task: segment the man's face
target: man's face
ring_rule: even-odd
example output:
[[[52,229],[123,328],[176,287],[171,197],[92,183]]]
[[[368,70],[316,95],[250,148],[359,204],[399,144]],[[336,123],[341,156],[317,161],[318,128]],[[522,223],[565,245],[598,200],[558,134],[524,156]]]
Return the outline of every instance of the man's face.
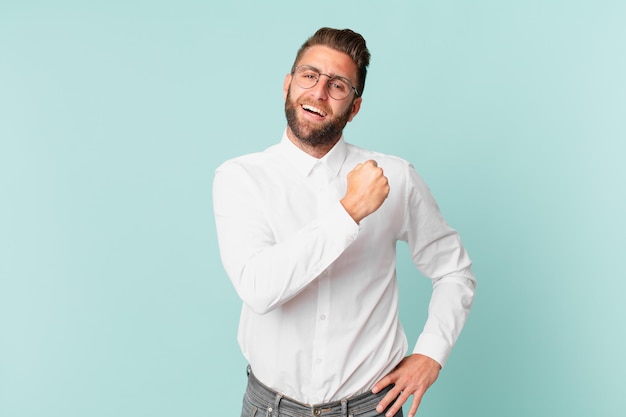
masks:
[[[335,143],[341,135],[344,127],[358,113],[362,99],[351,92],[344,100],[336,100],[329,96],[327,84],[328,77],[322,75],[314,87],[307,89],[301,88],[293,79],[290,73],[286,78],[284,84],[285,110],[289,131],[300,141],[312,146],[316,146]],[[320,73],[332,76],[340,76],[346,78],[356,85],[358,69],[356,65],[348,55],[328,47],[317,45],[308,49],[296,65],[308,65],[317,69]]]

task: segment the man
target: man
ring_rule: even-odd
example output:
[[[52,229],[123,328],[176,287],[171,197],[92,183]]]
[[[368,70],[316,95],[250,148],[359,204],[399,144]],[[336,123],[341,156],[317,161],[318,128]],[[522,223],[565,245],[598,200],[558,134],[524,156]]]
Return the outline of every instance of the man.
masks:
[[[411,165],[402,159],[358,148],[343,141],[342,130],[359,112],[370,55],[362,36],[352,31],[321,28],[303,44],[283,85],[287,126],[280,143],[261,152],[229,160],[216,170],[213,192],[217,231],[223,266],[243,302],[238,341],[250,365],[248,383],[241,416],[263,415],[318,416],[402,416],[402,405],[413,395],[409,416],[414,415],[425,392],[437,378],[465,322],[473,300],[475,280],[470,268],[471,264],[457,233],[446,224],[430,192]],[[434,283],[428,319],[411,355],[405,357],[409,346],[398,318],[398,292],[395,269],[396,241],[407,241],[415,266]]]

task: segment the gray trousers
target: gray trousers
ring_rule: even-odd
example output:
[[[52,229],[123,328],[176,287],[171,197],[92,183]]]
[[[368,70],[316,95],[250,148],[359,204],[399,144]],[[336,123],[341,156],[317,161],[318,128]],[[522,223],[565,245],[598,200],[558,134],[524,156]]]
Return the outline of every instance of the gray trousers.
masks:
[[[378,394],[366,393],[344,400],[325,404],[311,405],[303,404],[274,391],[257,380],[248,366],[248,380],[247,389],[244,397],[241,417],[363,417],[383,417],[384,413],[378,413],[375,408],[392,387],[387,387]],[[404,417],[401,409],[394,417]]]

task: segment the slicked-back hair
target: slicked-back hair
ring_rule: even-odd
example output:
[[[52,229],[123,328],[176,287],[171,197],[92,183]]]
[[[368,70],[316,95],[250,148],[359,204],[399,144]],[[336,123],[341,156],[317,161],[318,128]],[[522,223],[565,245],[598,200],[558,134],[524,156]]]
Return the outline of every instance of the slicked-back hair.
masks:
[[[318,30],[308,39],[304,42],[298,51],[292,68],[292,72],[304,53],[311,47],[317,45],[321,45],[326,46],[349,55],[358,68],[358,83],[357,88],[359,97],[363,94],[368,65],[370,60],[370,54],[367,48],[365,40],[360,34],[348,29],[338,29],[323,27]]]

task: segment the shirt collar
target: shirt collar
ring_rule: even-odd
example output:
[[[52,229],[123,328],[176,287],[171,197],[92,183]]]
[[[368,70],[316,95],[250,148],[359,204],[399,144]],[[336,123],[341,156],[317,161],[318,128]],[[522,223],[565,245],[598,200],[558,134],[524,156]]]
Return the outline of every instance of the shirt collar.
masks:
[[[294,144],[287,136],[286,131],[284,132],[280,145],[281,150],[294,167],[298,173],[304,176],[308,176],[317,164],[323,164],[333,176],[338,175],[340,169],[345,159],[347,151],[347,146],[342,136],[332,149],[326,155],[319,159],[312,156],[303,151]]]

